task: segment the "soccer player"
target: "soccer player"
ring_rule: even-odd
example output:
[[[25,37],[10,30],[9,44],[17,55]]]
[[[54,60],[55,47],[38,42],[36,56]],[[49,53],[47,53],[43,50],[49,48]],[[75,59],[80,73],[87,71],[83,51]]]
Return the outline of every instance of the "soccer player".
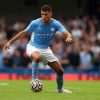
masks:
[[[63,75],[64,71],[56,56],[54,55],[49,46],[50,46],[51,43],[54,38],[56,32],[59,31],[64,35],[65,39],[66,42],[70,43],[74,42],[73,41],[71,34],[64,28],[60,22],[55,19],[52,18],[52,7],[49,5],[45,5],[41,7],[41,18],[35,19],[37,20],[33,20],[25,30],[23,30],[20,32],[9,41],[4,47],[5,50],[9,49],[10,46],[17,40],[23,36],[28,33],[33,33],[30,40],[28,44],[27,43],[26,51],[28,55],[28,56],[32,58],[32,80],[37,79],[38,66],[41,59],[41,58],[45,57],[48,62],[48,65],[55,71],[57,75],[56,74],[57,87],[57,91],[61,93],[72,93],[72,92],[68,90],[63,88]]]

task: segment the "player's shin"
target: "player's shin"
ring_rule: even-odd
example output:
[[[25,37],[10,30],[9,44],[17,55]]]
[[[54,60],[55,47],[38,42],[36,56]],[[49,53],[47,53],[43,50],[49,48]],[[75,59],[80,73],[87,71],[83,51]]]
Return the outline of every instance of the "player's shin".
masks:
[[[32,63],[32,80],[37,79],[38,75],[38,71],[39,67],[38,69],[38,63],[34,61]]]
[[[63,75],[58,75],[57,73],[56,79],[57,83],[57,87],[58,91],[62,90],[63,84]]]

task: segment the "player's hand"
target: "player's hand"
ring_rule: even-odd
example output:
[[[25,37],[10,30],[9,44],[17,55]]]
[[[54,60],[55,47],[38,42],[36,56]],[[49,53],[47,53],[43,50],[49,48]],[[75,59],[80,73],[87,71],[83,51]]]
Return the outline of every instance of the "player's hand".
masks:
[[[10,43],[9,41],[4,47],[3,49],[5,53],[6,52],[7,54],[7,50],[10,49],[11,44]]]
[[[68,43],[73,43],[73,41],[72,37],[68,37],[65,41]]]

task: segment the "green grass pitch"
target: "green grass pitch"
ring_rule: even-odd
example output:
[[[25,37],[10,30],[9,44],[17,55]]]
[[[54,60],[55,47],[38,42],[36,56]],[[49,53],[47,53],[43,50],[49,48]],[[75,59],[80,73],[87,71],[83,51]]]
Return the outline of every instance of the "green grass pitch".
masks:
[[[30,90],[29,85],[30,81],[29,80],[17,81],[1,81],[0,79],[0,100],[100,100],[100,84],[99,80],[98,82],[83,81],[73,82],[69,82],[65,81],[64,86],[66,88],[72,91],[74,93],[70,94],[58,93],[56,91],[56,81],[46,81],[48,80],[42,81],[43,83],[43,90],[42,92],[34,93]]]

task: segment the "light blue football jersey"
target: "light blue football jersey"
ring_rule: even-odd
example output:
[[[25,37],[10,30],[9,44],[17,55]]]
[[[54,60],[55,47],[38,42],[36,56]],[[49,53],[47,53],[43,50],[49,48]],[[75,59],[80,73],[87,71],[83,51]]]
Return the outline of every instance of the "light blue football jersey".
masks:
[[[52,18],[50,24],[47,25],[43,23],[41,18],[39,18],[37,19],[32,21],[29,25],[29,26],[24,30],[29,33],[33,32],[33,33],[29,42],[30,45],[31,43],[31,45],[41,49],[45,49],[49,47],[51,43],[54,38],[55,33],[58,31],[60,31],[62,34],[65,30],[66,32],[66,30],[60,22]]]

